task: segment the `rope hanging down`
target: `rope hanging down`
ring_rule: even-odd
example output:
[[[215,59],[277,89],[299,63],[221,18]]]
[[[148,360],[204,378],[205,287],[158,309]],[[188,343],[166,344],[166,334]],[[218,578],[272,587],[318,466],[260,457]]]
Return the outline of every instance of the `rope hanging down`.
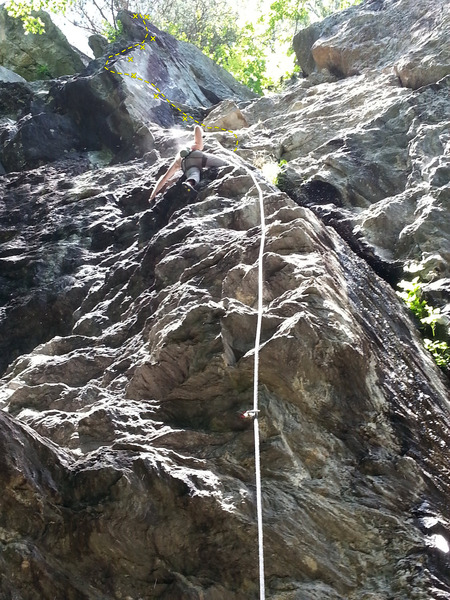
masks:
[[[251,175],[259,193],[261,232],[260,247],[258,261],[258,310],[257,325],[255,339],[254,362],[254,389],[253,393],[254,429],[255,461],[258,531],[259,561],[260,587],[260,599],[264,600],[265,594],[263,535],[262,506],[261,475],[260,455],[259,422],[258,415],[259,411],[258,404],[259,362],[259,351],[261,332],[263,305],[263,258],[265,239],[265,218],[264,211],[263,196],[261,188],[252,173]]]
[[[258,260],[258,310],[254,354],[254,375],[253,398],[253,411],[247,411],[247,415],[253,417],[254,430],[256,495],[258,535],[259,563],[260,600],[265,600],[264,552],[263,537],[262,500],[260,451],[259,424],[258,386],[259,382],[259,352],[261,333],[263,306],[263,257],[265,242],[265,220],[263,196],[262,190],[254,175],[246,165],[239,163],[235,160],[235,155],[231,155],[231,160],[237,167],[244,167],[252,179],[258,191],[259,197],[260,218],[261,230],[260,246]],[[232,154],[225,149],[224,149],[227,154]]]

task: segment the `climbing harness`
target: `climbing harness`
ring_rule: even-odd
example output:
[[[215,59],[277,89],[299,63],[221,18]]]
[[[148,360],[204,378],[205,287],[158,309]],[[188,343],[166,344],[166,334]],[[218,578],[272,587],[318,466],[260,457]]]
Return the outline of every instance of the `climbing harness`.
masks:
[[[182,157],[181,166],[183,173],[187,172],[186,162],[190,155],[194,152],[201,152],[203,156],[194,156],[190,159],[199,163],[201,160],[201,167],[197,164],[191,165],[197,167],[200,169],[204,169],[206,166],[208,158],[204,154],[202,151],[198,150],[186,149],[180,150],[180,156]]]
[[[181,164],[181,168],[184,174],[186,171],[186,160],[193,150],[191,149],[184,149],[180,151],[180,155],[182,159]]]
[[[227,149],[223,148],[226,154],[231,155],[231,162],[240,167],[244,167],[252,179],[259,194],[260,219],[261,227],[261,235],[258,259],[258,307],[257,324],[255,337],[254,362],[253,410],[248,410],[241,414],[241,418],[248,419],[253,419],[254,430],[256,494],[258,537],[259,567],[260,600],[265,600],[264,554],[263,533],[262,504],[261,473],[259,425],[258,391],[259,377],[259,352],[261,333],[263,306],[263,257],[265,242],[265,220],[263,196],[262,190],[254,175],[246,165],[238,163],[234,154],[230,153]]]

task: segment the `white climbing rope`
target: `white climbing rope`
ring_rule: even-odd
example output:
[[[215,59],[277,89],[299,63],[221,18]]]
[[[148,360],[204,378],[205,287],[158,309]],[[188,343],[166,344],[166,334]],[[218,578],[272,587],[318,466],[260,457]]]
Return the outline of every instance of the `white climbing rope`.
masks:
[[[247,411],[246,415],[253,418],[254,429],[256,496],[258,533],[259,571],[260,600],[265,600],[264,550],[263,535],[262,498],[261,473],[260,446],[259,427],[259,406],[258,402],[259,372],[259,351],[261,334],[263,307],[263,257],[265,242],[265,218],[263,196],[262,190],[254,175],[246,165],[237,162],[235,155],[223,148],[227,155],[231,155],[231,160],[237,167],[244,167],[252,179],[258,192],[259,196],[261,234],[258,261],[258,310],[254,352],[254,375],[253,398],[253,411]]]
[[[254,362],[254,382],[253,399],[254,421],[255,468],[258,532],[259,560],[260,592],[260,599],[265,600],[265,595],[264,558],[263,535],[262,504],[261,475],[260,454],[258,394],[259,372],[259,351],[261,332],[263,305],[263,258],[265,239],[265,220],[262,190],[252,173],[251,175],[259,193],[261,232],[260,247],[258,261],[258,313],[255,339]]]

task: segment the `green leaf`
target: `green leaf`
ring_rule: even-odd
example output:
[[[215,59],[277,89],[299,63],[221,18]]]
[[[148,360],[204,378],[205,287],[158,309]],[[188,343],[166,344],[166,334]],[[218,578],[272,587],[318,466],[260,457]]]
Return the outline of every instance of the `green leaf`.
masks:
[[[396,293],[405,303],[420,321],[423,330],[428,327],[430,328],[434,339],[436,336],[436,326],[442,317],[440,309],[433,307],[421,298],[423,285],[418,276],[411,281],[399,281],[398,286],[404,291]],[[425,348],[431,352],[437,365],[444,368],[450,367],[450,349],[446,340],[433,339],[425,338],[424,343]]]

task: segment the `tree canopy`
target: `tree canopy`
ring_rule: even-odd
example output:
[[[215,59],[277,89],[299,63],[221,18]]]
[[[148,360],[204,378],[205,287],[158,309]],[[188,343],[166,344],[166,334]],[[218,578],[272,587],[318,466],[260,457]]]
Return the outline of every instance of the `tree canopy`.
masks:
[[[241,0],[238,7],[236,0],[154,0],[137,0],[131,5],[129,0],[9,0],[6,5],[9,14],[23,21],[25,30],[32,33],[44,33],[44,24],[32,11],[41,9],[56,13],[68,13],[71,22],[93,33],[100,33],[112,41],[121,34],[121,24],[115,16],[121,8],[149,15],[150,20],[159,28],[172,34],[178,39],[192,43],[235,76],[240,81],[258,93],[275,87],[299,69],[295,62],[291,43],[293,37],[300,29],[308,26],[312,21],[321,19],[332,13],[358,3],[362,0],[271,0]],[[242,18],[248,8],[248,19]]]

